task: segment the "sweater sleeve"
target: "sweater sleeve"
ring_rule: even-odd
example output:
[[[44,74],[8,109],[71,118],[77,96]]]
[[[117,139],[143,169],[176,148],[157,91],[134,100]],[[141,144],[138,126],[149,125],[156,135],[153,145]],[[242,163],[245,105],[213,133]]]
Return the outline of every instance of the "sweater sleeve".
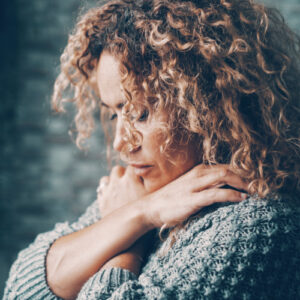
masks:
[[[53,294],[47,284],[45,262],[48,251],[53,242],[57,239],[63,236],[82,229],[94,223],[100,219],[97,201],[95,201],[75,223],[71,224],[67,222],[63,223],[58,223],[52,231],[44,233],[38,235],[34,242],[27,248],[20,252],[10,271],[9,277],[6,283],[3,300],[24,299],[60,299],[55,295]]]
[[[263,201],[251,200],[239,204],[225,206],[207,214],[196,222],[192,222],[187,230],[182,232],[169,252],[163,256],[158,256],[150,262],[151,266],[137,278],[134,274],[124,269],[116,268],[101,270],[88,280],[78,296],[78,300],[90,299],[206,299],[299,299],[299,212],[278,203],[269,204]]]

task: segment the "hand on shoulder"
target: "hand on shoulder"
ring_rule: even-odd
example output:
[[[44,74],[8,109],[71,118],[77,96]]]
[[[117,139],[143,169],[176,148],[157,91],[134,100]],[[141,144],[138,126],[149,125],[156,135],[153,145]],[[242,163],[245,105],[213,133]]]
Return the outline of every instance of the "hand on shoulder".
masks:
[[[99,206],[102,214],[106,215],[122,206],[132,202],[136,202],[142,210],[144,215],[144,219],[149,229],[158,228],[164,225],[169,227],[176,225],[203,208],[217,202],[237,201],[241,201],[246,198],[247,184],[237,175],[230,169],[229,165],[221,165],[209,166],[201,164],[194,167],[190,170],[158,190],[151,193],[147,193],[143,185],[143,180],[135,175],[130,167],[125,168],[118,166],[114,167],[109,177],[105,177],[100,180],[100,191],[98,195]],[[225,189],[224,186],[230,187]],[[102,182],[106,182],[105,186]]]

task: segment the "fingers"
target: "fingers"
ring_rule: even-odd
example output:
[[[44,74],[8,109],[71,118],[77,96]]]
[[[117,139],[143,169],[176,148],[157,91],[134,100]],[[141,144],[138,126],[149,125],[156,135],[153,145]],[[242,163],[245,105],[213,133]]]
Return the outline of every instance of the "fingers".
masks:
[[[227,185],[235,188],[239,190],[248,191],[248,184],[240,176],[236,174],[230,169],[229,165],[225,165],[207,166],[199,165],[194,168],[191,172],[193,177],[190,179],[193,185],[192,192],[198,192],[208,188],[217,187],[221,187]]]
[[[109,177],[108,176],[104,176],[100,179],[99,186],[99,187],[103,187],[108,185],[109,183]]]
[[[105,184],[109,182],[109,176],[103,176],[100,180],[99,184],[100,183],[101,185],[102,181],[104,185]]]
[[[108,176],[104,176],[100,179],[99,184],[99,185],[97,189],[97,192],[100,196],[103,192],[103,190],[109,183],[109,178]]]
[[[124,174],[126,170],[125,168],[119,165],[118,165],[116,166],[115,166],[112,168],[110,176],[111,175],[113,177],[122,177]]]
[[[211,188],[213,189],[208,189],[204,190],[200,193],[195,193],[194,196],[194,204],[197,209],[199,209],[205,206],[208,206],[218,202],[238,202],[242,201],[246,199],[248,195],[245,193],[240,192],[235,190],[229,189]]]
[[[99,188],[101,188],[101,185],[103,185],[110,182],[113,182],[119,178],[120,179],[125,180],[129,178],[135,182],[139,183],[143,183],[143,181],[140,177],[136,175],[133,168],[129,166],[125,168],[125,167],[118,165],[112,168],[109,178],[108,176],[101,177],[99,184]]]

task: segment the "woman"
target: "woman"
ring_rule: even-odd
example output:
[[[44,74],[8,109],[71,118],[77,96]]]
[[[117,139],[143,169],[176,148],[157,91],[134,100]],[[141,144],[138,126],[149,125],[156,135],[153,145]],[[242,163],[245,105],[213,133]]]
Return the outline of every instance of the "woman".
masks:
[[[115,131],[113,146],[127,167],[115,166],[110,175],[100,180],[97,200],[75,224],[58,224],[53,231],[39,235],[34,243],[20,253],[12,268],[3,299],[172,299],[296,299],[299,294],[299,202],[297,194],[299,190],[299,39],[284,23],[276,11],[247,0],[240,1],[118,0],[91,10],[81,17],[62,56],[62,71],[55,84],[53,102],[55,109],[61,109],[64,102],[74,102],[77,108],[76,124],[78,130],[77,143],[79,147],[90,134],[94,126],[93,117],[94,111],[99,105],[108,140],[112,127]],[[75,92],[70,98],[66,92],[69,87]],[[161,241],[157,238],[156,229],[160,230]]]

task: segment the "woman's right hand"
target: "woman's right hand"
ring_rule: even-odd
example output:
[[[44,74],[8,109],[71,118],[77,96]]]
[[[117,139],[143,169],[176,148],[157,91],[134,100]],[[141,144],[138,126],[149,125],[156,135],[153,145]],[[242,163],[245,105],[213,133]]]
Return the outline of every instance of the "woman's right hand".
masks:
[[[146,225],[149,229],[163,227],[161,226],[171,227],[180,223],[203,208],[217,202],[238,202],[244,200],[247,196],[248,184],[245,182],[229,168],[229,165],[216,165],[212,166],[202,165],[197,165],[192,169],[165,186],[151,194],[145,196],[140,202],[145,218]],[[226,184],[230,188],[223,188]]]
[[[102,217],[104,217],[112,212],[117,209],[129,203],[141,198],[146,195],[146,191],[143,182],[140,177],[135,174],[132,167],[128,166],[127,168],[118,165],[114,166],[109,176],[105,176],[100,179],[99,185],[97,191],[97,200],[99,204],[100,213]]]

